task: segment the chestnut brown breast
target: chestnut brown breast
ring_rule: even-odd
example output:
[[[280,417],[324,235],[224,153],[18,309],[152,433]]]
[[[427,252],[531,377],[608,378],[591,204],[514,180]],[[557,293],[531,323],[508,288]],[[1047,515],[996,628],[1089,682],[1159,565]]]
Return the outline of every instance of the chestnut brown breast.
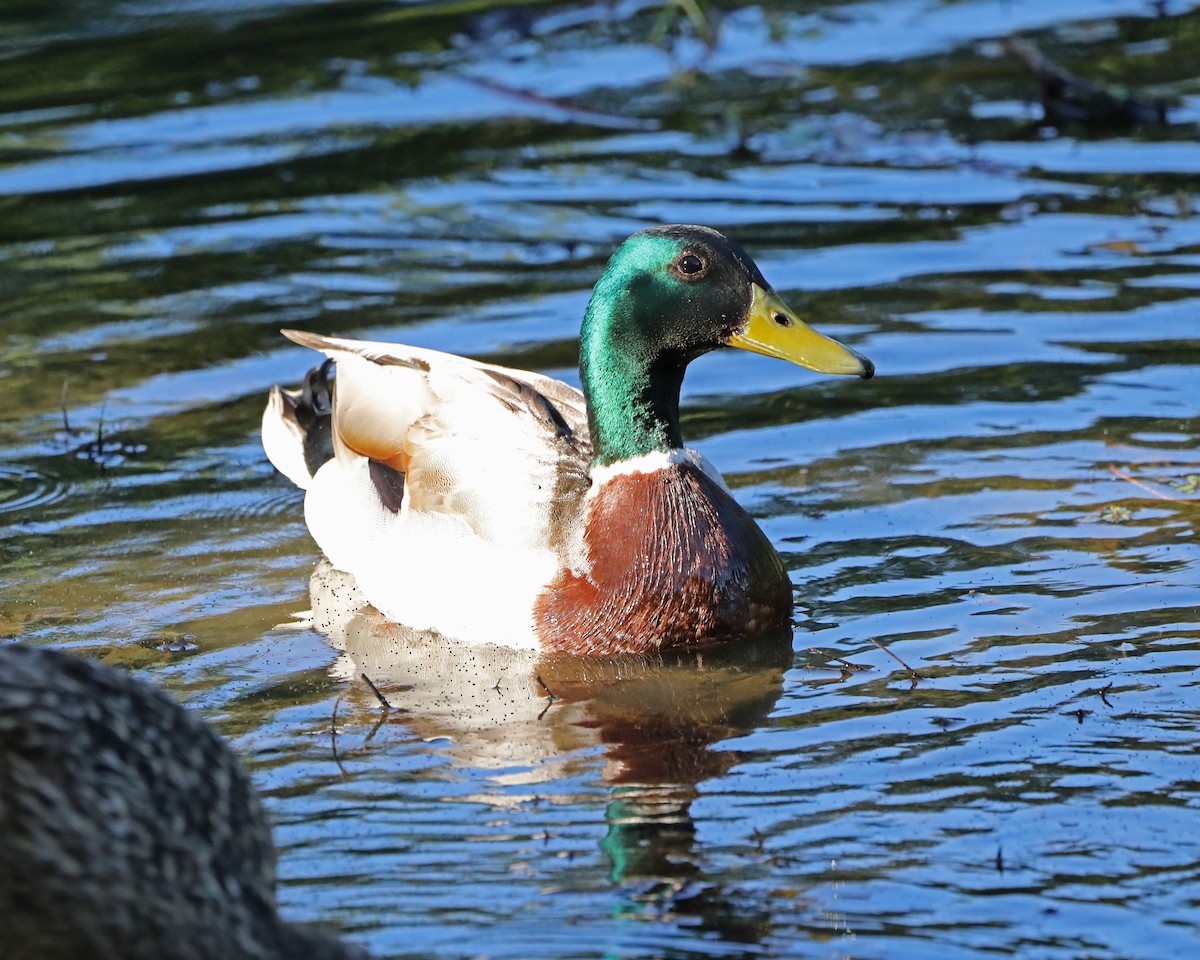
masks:
[[[535,626],[543,650],[570,653],[637,653],[666,647],[748,638],[787,622],[792,607],[790,582],[778,554],[750,516],[720,486],[689,462],[652,473],[635,473],[614,477],[597,493],[585,522],[584,547],[591,566],[585,576],[566,570],[550,584],[535,605]]]

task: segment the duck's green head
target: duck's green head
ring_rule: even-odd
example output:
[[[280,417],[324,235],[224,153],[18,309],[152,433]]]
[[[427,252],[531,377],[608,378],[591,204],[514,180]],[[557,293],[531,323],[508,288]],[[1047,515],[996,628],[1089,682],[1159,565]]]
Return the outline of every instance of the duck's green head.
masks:
[[[870,361],[806,325],[775,293],[751,258],[739,246],[712,229],[687,224],[651,228],[633,235],[617,249],[594,289],[581,330],[581,375],[588,402],[596,464],[608,464],[655,451],[683,446],[678,423],[678,398],[684,370],[690,361],[713,349],[732,346],[787,360],[819,372],[872,377],[874,369]]]

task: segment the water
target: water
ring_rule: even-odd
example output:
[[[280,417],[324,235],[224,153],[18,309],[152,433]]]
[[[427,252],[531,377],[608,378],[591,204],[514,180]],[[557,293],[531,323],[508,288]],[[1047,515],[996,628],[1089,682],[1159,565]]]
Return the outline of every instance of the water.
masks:
[[[114,2],[13,3],[0,21],[0,387],[0,634],[132,664],[218,724],[250,762],[278,825],[285,913],[336,925],[383,957],[1173,958],[1194,956],[1200,933],[1200,562],[1197,545],[1200,330],[1198,3],[1121,0],[711,4],[712,47],[686,17],[649,4]],[[312,358],[277,335],[281,325],[399,340],[575,378],[576,332],[589,287],[620,238],[658,220],[706,222],[738,237],[793,306],[877,362],[877,380],[850,383],[738,353],[698,361],[685,384],[684,430],[718,466],[785,556],[798,593],[794,630],[748,650],[646,663],[553,666],[432,651],[373,619],[327,612],[329,576],[316,579],[317,626],[305,616],[316,552],[303,527],[300,495],[264,461],[256,428],[267,386],[297,380]],[[1122,130],[1037,129],[1036,89],[999,45],[1018,31],[1077,73],[1169,99],[1170,124]],[[380,680],[390,713],[355,676],[366,666]]]

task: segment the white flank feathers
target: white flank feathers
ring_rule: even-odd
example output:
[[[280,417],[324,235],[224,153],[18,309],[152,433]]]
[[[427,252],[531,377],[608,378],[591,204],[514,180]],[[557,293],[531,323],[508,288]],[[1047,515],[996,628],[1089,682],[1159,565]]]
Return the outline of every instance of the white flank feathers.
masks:
[[[273,463],[306,490],[305,515],[311,533],[333,565],[353,575],[363,593],[387,618],[419,630],[432,630],[463,641],[535,649],[533,606],[538,596],[575,552],[578,534],[555,518],[584,495],[590,447],[582,395],[567,385],[539,375],[496,367],[429,350],[304,335],[299,341],[324,351],[338,362],[334,409],[335,458],[325,463],[311,479],[293,469],[300,460],[282,451],[289,438],[288,424],[264,426],[264,444]],[[399,511],[389,510],[382,501],[364,452],[377,461],[393,463],[404,470],[404,492]],[[563,477],[577,480],[568,489],[561,485]]]
[[[294,418],[285,415],[285,402],[281,388],[275,385],[270,392],[267,406],[262,417],[262,443],[269,460],[275,467],[301,489],[307,489],[311,479],[304,455],[304,432]]]

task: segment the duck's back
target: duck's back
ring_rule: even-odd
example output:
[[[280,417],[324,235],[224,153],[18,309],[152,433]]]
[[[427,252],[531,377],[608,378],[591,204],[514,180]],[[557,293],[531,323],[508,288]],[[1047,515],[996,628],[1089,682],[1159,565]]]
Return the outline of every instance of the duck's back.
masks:
[[[314,538],[335,567],[353,574],[364,595],[390,619],[418,629],[430,629],[468,641],[534,647],[533,606],[540,591],[564,568],[575,564],[581,546],[580,511],[589,483],[590,444],[584,399],[579,391],[552,378],[408,346],[331,338],[288,331],[293,340],[323,352],[337,363],[332,414],[333,456],[310,476],[302,451],[307,432],[291,409],[296,405],[276,388],[264,419],[264,446],[275,465],[306,490],[305,519]]]

